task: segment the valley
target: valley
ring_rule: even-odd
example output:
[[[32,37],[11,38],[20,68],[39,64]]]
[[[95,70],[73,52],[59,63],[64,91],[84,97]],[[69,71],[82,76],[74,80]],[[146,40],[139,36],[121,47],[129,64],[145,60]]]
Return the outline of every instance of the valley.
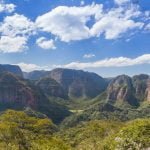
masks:
[[[50,71],[42,73],[38,71],[31,73],[27,73],[24,77],[22,72],[18,74],[21,70],[18,66],[16,70],[16,66],[10,65],[6,68],[2,64],[0,67],[0,109],[1,113],[0,118],[0,135],[1,139],[0,146],[6,148],[7,143],[5,140],[6,138],[12,150],[20,150],[20,148],[32,150],[43,150],[47,149],[52,150],[56,149],[73,150],[115,150],[119,147],[124,150],[128,147],[132,149],[136,146],[140,149],[147,150],[150,146],[150,101],[149,97],[150,91],[149,84],[150,76],[142,74],[132,77],[121,75],[110,80],[105,79],[94,73],[86,72],[79,70],[64,69],[60,68]],[[32,74],[32,78],[30,80],[30,75],[27,74]],[[25,138],[25,141],[19,141],[24,138]],[[11,138],[15,136],[15,141]],[[21,134],[23,137],[19,139]],[[126,139],[131,138],[129,141]],[[143,132],[139,132],[140,129]],[[11,131],[15,130],[14,133]]]

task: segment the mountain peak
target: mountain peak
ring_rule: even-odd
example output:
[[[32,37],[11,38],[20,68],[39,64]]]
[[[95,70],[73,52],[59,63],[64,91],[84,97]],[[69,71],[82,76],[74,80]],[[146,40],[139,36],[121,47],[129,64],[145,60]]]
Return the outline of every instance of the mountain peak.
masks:
[[[23,75],[22,71],[20,67],[16,65],[2,64],[0,64],[0,72],[10,72],[18,76],[23,77]]]

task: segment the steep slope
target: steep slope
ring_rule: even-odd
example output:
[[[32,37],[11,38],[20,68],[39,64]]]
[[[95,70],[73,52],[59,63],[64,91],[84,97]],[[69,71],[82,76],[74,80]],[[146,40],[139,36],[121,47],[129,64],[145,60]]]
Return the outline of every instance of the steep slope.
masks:
[[[48,76],[53,79],[57,81],[63,88],[64,90],[70,98],[92,98],[98,95],[103,91],[104,91],[107,85],[107,82],[101,77],[94,73],[85,72],[80,70],[65,69],[59,68],[51,71]]]
[[[30,107],[35,110],[38,111],[39,111],[45,114],[49,117],[56,123],[58,123],[70,114],[65,107],[62,106],[54,102],[54,100],[49,100],[42,92],[42,91],[35,86],[30,82],[18,77],[13,74],[9,73],[4,73],[0,74],[0,110],[3,111],[9,108],[14,109],[21,110],[25,108],[26,107]]]
[[[58,129],[57,127],[50,119],[46,118],[42,118],[32,117],[28,115],[21,111],[7,110],[7,111],[2,113],[0,116],[0,149],[3,150],[49,150],[70,150],[70,148],[59,138],[54,137],[53,135]]]
[[[141,75],[135,76],[131,79],[130,77],[125,75],[121,75],[113,79],[108,86],[107,90],[106,91],[90,101],[93,102],[86,108],[80,112],[76,111],[77,113],[65,119],[65,120],[62,124],[62,126],[67,126],[71,127],[83,121],[86,121],[98,119],[98,120],[105,119],[119,120],[123,121],[130,120],[137,118],[150,118],[150,103],[149,99],[150,93],[150,80],[148,75]]]
[[[23,77],[23,75],[22,71],[19,66],[15,65],[1,65],[0,63],[0,73],[5,72],[10,72],[21,77]]]
[[[129,76],[123,75],[121,75],[117,77],[112,80],[109,85],[107,89],[107,98],[109,102],[116,103],[122,103],[120,104],[127,102],[125,103],[129,103],[131,105],[137,105],[138,103],[135,97],[134,96],[134,88],[132,84],[132,80]]]
[[[48,96],[60,97],[61,98],[67,99],[67,95],[59,83],[58,84],[55,80],[48,77],[46,77],[41,79],[35,83],[36,85],[36,86],[40,87],[41,90]]]
[[[28,72],[24,72],[23,74],[25,79],[34,80],[40,80],[38,79],[42,78],[46,77],[49,73],[49,71],[39,70],[34,70],[36,71]]]
[[[115,106],[110,103],[106,102],[99,102],[90,106],[86,109],[83,111],[75,113],[72,115],[68,117],[63,121],[61,125],[63,129],[64,128],[69,127],[73,127],[77,125],[82,122],[93,120],[114,120],[125,121],[132,120],[138,118],[150,118],[150,104],[144,105],[146,106],[136,108],[120,107]]]
[[[147,100],[145,101],[150,101],[150,96],[149,98],[150,94],[150,77],[148,75],[142,74],[141,75],[137,75],[132,78],[133,85],[135,90],[134,93],[135,91],[135,96],[138,100],[142,101]]]

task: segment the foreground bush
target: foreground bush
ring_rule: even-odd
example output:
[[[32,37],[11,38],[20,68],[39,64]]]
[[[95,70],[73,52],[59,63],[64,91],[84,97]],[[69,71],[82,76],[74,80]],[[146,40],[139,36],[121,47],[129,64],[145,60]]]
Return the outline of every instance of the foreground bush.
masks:
[[[70,149],[66,146],[62,140],[57,138],[57,139],[53,137],[53,133],[57,131],[57,127],[54,125],[50,119],[41,119],[33,117],[30,117],[23,112],[19,112],[11,110],[9,110],[0,116],[0,149],[3,150],[61,150],[59,149],[64,150]]]
[[[104,149],[109,150],[149,150],[150,148],[150,119],[137,119],[139,120],[131,121],[124,126],[117,134],[111,136],[107,139],[105,144],[104,145]]]

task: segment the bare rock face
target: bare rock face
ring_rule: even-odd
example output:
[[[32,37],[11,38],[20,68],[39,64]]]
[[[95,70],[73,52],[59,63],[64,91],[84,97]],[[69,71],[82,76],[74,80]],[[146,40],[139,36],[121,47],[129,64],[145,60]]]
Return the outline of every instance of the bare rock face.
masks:
[[[149,86],[149,76],[144,74],[140,74],[142,75],[137,75],[132,78],[132,82],[135,90],[135,94],[134,92],[136,98],[141,101],[148,100]]]
[[[55,123],[59,123],[61,121],[67,116],[71,113],[65,108],[65,107],[58,104],[55,101],[51,100],[51,102],[40,89],[31,82],[22,78],[19,77],[11,73],[7,72],[0,74],[0,111],[3,111],[7,109],[12,109],[23,110],[23,109],[28,107],[34,110],[42,113],[46,115],[52,119]]]
[[[59,83],[58,83],[53,79],[50,78],[50,77],[47,77],[43,78],[36,82],[36,84],[46,95],[51,96],[63,98],[65,98],[63,99],[67,98],[67,94],[65,94],[65,92]]]
[[[66,94],[67,92],[68,97],[73,98],[92,98],[98,95],[103,91],[104,91],[107,85],[106,81],[101,77],[94,73],[85,72],[80,70],[65,69],[57,68],[59,69],[55,69],[50,72],[49,77],[55,80],[61,85],[65,92]]]
[[[4,73],[0,74],[0,103],[8,105],[12,105],[16,103],[16,107],[24,106],[28,106],[33,107],[35,108],[37,104],[36,105],[35,95],[34,95],[32,90],[29,86],[25,85],[27,84],[18,78],[20,77],[18,77],[13,74],[6,72],[8,73]]]
[[[150,77],[147,82],[146,97],[147,101],[149,101],[150,103]]]
[[[107,89],[107,97],[108,101],[115,102],[113,103],[120,102],[127,102],[132,105],[136,105],[141,102],[146,101],[150,101],[150,79],[148,75],[140,74],[142,75],[137,75],[132,78],[128,77],[130,76],[123,75],[119,76],[112,80],[112,81],[109,85]]]
[[[23,75],[22,71],[19,66],[15,65],[0,65],[0,73],[6,72],[10,72],[18,76],[23,77]]]
[[[114,103],[119,102],[128,102],[130,104],[134,105],[134,103],[136,103],[135,99],[133,95],[133,91],[134,91],[132,84],[132,81],[130,77],[125,75],[120,75],[122,76],[119,76],[112,80],[112,81],[109,85],[107,89],[107,97],[108,101],[110,101]]]
[[[50,71],[38,70],[34,70],[36,71],[28,72],[23,72],[23,75],[25,79],[34,80],[38,80],[45,77],[49,74]]]

